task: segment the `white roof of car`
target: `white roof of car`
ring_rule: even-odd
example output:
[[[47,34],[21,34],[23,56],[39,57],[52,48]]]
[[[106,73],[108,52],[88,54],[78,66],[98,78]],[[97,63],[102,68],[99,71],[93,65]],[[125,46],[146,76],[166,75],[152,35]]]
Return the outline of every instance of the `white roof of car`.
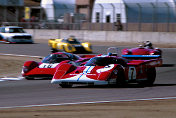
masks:
[[[15,26],[3,26],[1,27],[8,28],[21,28],[23,27]]]

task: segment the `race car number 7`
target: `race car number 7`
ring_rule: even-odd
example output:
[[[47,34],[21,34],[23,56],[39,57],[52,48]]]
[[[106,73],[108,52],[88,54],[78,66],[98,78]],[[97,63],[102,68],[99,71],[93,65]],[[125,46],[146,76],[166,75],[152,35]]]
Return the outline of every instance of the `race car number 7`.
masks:
[[[129,80],[133,80],[136,79],[136,71],[135,67],[129,67],[129,69],[128,76]]]

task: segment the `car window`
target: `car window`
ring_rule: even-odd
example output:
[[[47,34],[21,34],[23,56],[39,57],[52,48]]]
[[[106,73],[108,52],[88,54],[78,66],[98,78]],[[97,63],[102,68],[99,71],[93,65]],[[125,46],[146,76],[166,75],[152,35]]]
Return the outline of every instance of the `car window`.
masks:
[[[5,28],[3,27],[4,28],[0,28],[0,32],[5,33]]]
[[[91,59],[84,65],[87,66],[105,66],[111,64],[115,64],[116,63],[116,59],[115,58],[107,57],[95,57]]]
[[[51,54],[47,56],[42,60],[42,63],[60,63],[62,61],[66,60],[70,60],[70,58],[65,54]]]
[[[79,56],[75,55],[73,55],[73,59],[76,60],[80,59],[79,58]]]
[[[127,67],[127,61],[126,61],[122,58],[107,57],[95,57],[91,59],[84,65],[87,66],[106,66],[112,64],[120,64],[125,67],[126,65]]]
[[[21,28],[9,28],[9,33],[24,33],[25,31]]]
[[[73,60],[78,60],[80,57],[74,54],[67,53],[68,56]]]
[[[69,58],[69,56],[65,54],[58,54],[58,56],[62,55],[63,58]]]
[[[65,43],[76,44],[80,44],[80,43],[77,39],[73,38],[69,38],[68,39],[64,39],[61,41]]]

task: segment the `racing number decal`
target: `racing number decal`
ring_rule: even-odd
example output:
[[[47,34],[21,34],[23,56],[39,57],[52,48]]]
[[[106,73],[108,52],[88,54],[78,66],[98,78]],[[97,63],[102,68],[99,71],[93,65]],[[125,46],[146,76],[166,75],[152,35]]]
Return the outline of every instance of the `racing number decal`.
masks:
[[[136,79],[136,71],[135,67],[129,67],[129,69],[128,76],[129,80],[133,80]]]
[[[97,69],[97,71],[96,69],[97,73],[99,73],[111,70],[113,67],[114,69],[114,64],[109,64],[111,65],[106,66],[103,68]]]
[[[44,65],[43,68],[51,68],[53,66],[51,65]]]
[[[40,65],[39,68],[55,68],[58,64],[59,63],[54,64],[50,64],[44,63]]]

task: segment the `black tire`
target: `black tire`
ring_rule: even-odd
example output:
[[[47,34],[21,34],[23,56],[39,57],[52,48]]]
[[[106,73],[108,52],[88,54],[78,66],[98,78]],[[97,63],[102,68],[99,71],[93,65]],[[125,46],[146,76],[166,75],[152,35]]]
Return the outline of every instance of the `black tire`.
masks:
[[[34,78],[32,77],[25,77],[26,80],[34,80]]]
[[[116,86],[117,87],[124,87],[126,84],[124,70],[121,68],[120,68],[117,73]]]
[[[72,86],[72,84],[68,84],[64,83],[65,84],[58,84],[63,88],[71,88]]]
[[[156,78],[156,69],[154,68],[149,68],[147,71],[147,76],[146,85],[148,86],[152,86]]]
[[[0,40],[4,39],[3,38],[0,34]]]
[[[153,86],[154,81],[155,83],[156,75],[156,70],[153,66],[153,68],[149,68],[147,71],[147,80],[140,82],[139,84],[143,86]]]

